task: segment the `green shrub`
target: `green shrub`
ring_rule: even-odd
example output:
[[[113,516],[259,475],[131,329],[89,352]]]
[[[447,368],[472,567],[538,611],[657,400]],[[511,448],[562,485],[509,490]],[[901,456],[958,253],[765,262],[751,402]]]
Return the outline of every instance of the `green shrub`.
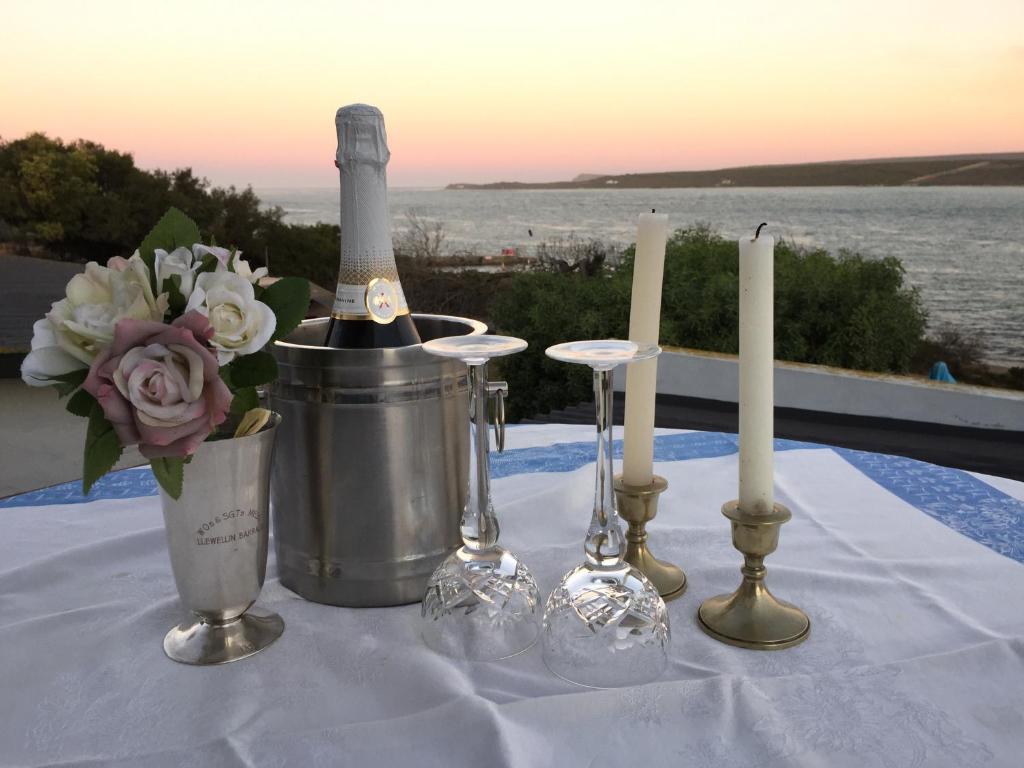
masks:
[[[488,321],[492,304],[514,281],[514,274],[506,272],[485,272],[469,269],[437,269],[419,259],[398,255],[396,261],[402,284],[409,306],[416,312],[452,315]]]
[[[495,331],[525,338],[530,346],[525,352],[501,361],[500,373],[510,384],[509,419],[514,420],[592,398],[590,369],[557,362],[546,357],[544,351],[548,346],[565,341],[594,338],[622,338],[627,335],[630,284],[625,280],[606,277],[587,278],[580,274],[563,275],[545,272],[516,274],[490,306]]]
[[[776,250],[776,357],[780,359],[873,371],[905,372],[909,370],[916,350],[923,336],[926,317],[916,290],[905,285],[903,265],[895,258],[871,259],[845,252],[834,258],[824,251],[798,249],[784,242]]]
[[[782,242],[775,249],[775,355],[779,359],[876,371],[906,372],[923,337],[926,318],[916,291],[904,284],[904,268],[896,258],[870,259],[845,252],[834,258],[822,250],[804,250]],[[565,340],[627,336],[634,253],[629,250],[620,269],[588,279],[578,275],[518,274],[496,297],[491,307],[491,320],[498,331],[529,339],[529,350],[503,362],[502,371],[512,386],[511,413],[517,418],[587,400],[591,395],[588,371],[548,361],[542,353],[548,345]],[[667,246],[660,337],[663,344],[732,354],[738,351],[738,245],[701,226],[675,232]]]
[[[291,275],[304,277],[332,292],[337,282],[340,249],[338,225],[322,223],[308,226],[286,224],[276,220],[261,232],[264,251],[257,256],[261,259],[265,256],[274,275]]]

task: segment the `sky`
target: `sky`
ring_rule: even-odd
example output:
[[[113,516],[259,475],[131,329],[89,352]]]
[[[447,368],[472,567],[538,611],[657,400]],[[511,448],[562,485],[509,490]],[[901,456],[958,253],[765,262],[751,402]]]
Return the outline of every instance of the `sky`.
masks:
[[[898,156],[1024,150],[1024,0],[733,0],[484,2],[377,0],[201,2],[0,0],[0,137],[9,141],[36,130],[69,141],[81,137],[130,153],[143,168],[190,167],[213,182],[261,188],[336,185],[334,111],[354,101],[376,104],[384,112],[392,155],[388,182],[394,186],[431,186],[457,182],[561,180],[585,173],[705,169],[739,165]]]

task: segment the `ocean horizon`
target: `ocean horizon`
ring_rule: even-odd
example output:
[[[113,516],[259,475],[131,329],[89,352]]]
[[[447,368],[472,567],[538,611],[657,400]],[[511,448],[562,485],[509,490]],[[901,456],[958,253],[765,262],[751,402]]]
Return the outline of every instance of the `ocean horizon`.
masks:
[[[595,238],[623,247],[634,241],[636,215],[652,208],[668,214],[672,229],[702,224],[732,239],[751,231],[762,221],[768,221],[771,234],[803,247],[855,252],[870,257],[896,256],[903,262],[909,284],[919,289],[933,331],[948,325],[983,339],[986,361],[1004,365],[1024,365],[1024,239],[1019,224],[1024,208],[1024,187],[828,187],[535,190],[451,190],[439,187],[392,187],[389,201],[396,233],[405,227],[409,210],[427,221],[444,223],[446,250],[496,254],[509,247],[526,256],[542,241],[566,237]],[[338,223],[337,187],[255,188],[264,206],[281,206],[287,223]]]

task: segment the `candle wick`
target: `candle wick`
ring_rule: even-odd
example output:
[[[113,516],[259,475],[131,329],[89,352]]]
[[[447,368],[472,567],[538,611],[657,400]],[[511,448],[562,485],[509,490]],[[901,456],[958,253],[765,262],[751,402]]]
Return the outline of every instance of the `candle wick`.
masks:
[[[763,222],[757,227],[755,231],[755,235],[753,239],[756,241],[759,237],[761,229],[767,226],[767,222]]]

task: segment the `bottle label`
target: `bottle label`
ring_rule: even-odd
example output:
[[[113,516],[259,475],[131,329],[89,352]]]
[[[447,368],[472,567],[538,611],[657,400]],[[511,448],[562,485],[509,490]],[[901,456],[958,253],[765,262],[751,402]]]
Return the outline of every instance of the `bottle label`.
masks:
[[[339,319],[370,320],[384,324],[390,323],[395,317],[410,314],[400,282],[389,280],[385,278],[374,278],[367,284],[359,285],[338,283],[332,316]]]
[[[398,295],[395,284],[385,278],[375,278],[368,284],[365,295],[366,307],[373,321],[382,324],[390,323],[398,314]]]

